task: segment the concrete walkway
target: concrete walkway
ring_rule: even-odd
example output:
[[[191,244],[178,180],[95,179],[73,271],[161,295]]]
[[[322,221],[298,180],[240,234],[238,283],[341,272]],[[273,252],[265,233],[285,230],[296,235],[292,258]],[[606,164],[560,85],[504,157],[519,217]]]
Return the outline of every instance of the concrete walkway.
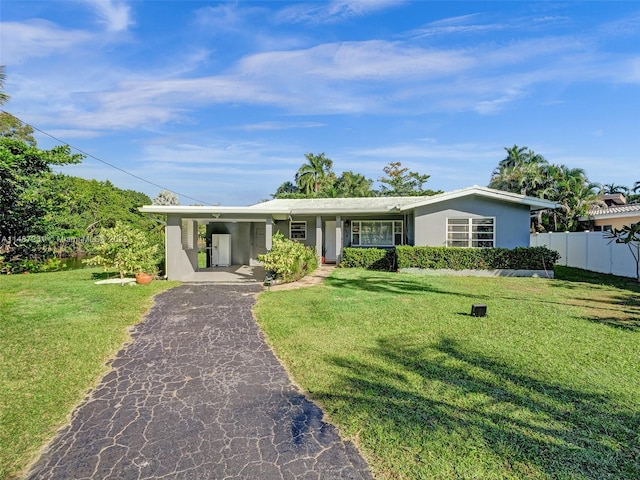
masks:
[[[321,410],[298,392],[265,342],[250,312],[261,285],[183,285],[159,295],[145,322],[135,328],[132,342],[117,355],[110,372],[73,414],[70,425],[61,430],[28,473],[28,479],[262,479],[372,479],[367,466],[352,444],[342,441],[333,425],[323,422]]]

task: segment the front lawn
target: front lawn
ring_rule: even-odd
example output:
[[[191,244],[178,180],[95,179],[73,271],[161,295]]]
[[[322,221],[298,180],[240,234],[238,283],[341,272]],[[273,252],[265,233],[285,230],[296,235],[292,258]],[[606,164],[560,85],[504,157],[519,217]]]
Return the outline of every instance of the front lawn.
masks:
[[[402,274],[338,268],[323,286],[287,291],[263,292],[254,310],[269,341],[298,384],[322,406],[329,419],[360,447],[378,479],[640,479],[640,288],[634,283],[558,268],[556,280],[518,278],[424,277]],[[480,319],[469,315],[472,303],[487,303],[489,316]]]
[[[100,274],[94,268],[63,272],[7,276],[0,276],[0,430],[0,478],[12,478],[36,456],[38,450],[66,421],[73,407],[80,402],[89,388],[93,386],[106,370],[105,362],[113,356],[127,338],[127,327],[138,323],[151,304],[154,295],[176,284],[157,281],[145,286],[95,285],[92,276]]]

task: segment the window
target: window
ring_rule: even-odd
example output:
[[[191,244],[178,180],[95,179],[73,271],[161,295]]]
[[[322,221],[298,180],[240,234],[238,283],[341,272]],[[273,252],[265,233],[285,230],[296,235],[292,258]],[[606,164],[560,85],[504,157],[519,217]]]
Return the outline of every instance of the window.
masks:
[[[494,247],[495,237],[494,232],[495,218],[487,217],[489,218],[451,218],[447,219],[447,246],[452,247]]]
[[[390,247],[402,244],[403,234],[403,222],[399,220],[389,220],[385,221],[353,221],[351,224],[351,246],[365,246]]]
[[[299,221],[295,222],[291,221],[290,224],[290,239],[295,240],[306,240],[306,221]]]

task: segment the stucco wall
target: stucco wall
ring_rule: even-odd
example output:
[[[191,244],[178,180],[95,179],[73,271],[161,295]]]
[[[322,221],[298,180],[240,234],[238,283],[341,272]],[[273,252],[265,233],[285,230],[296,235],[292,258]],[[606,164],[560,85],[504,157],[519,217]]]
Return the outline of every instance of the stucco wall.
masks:
[[[528,206],[507,203],[476,196],[471,196],[417,208],[415,212],[415,246],[446,246],[447,238],[447,218],[464,217],[495,217],[495,247],[514,248],[520,246],[529,246],[530,230],[530,211]]]
[[[175,215],[168,215],[166,229],[166,273],[169,280],[179,280],[193,273],[197,264],[197,232],[197,228],[193,229],[193,244],[196,248],[187,250],[183,249],[182,244],[182,217]]]

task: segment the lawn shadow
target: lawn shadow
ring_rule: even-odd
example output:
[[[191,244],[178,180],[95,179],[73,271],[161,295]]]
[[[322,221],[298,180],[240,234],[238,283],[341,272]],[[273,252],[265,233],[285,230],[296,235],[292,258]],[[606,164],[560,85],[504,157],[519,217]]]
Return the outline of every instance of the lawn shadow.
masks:
[[[612,315],[584,315],[576,318],[606,325],[611,327],[634,331],[640,330],[640,296],[633,295],[636,291],[640,295],[640,287],[635,281],[610,275],[603,277],[614,277],[611,284],[596,281],[601,275],[577,269],[563,267],[565,280],[561,279],[551,280],[550,286],[556,288],[576,289],[580,286],[574,284],[581,281],[569,279],[567,277],[591,279],[589,283],[597,287],[608,286],[619,288],[621,284],[627,286],[628,294],[621,293],[609,299],[605,299],[594,297],[572,297],[576,300],[582,301],[585,305],[574,305],[585,309],[606,310],[626,315],[619,317]],[[424,281],[424,277],[411,278],[411,274],[404,274],[410,277],[399,274],[388,275],[385,271],[383,275],[368,275],[363,278],[338,278],[330,275],[323,284],[342,289],[360,290],[377,293],[386,293],[416,295],[431,293],[462,297],[486,303],[496,299],[519,302],[542,303],[556,305],[566,305],[565,301],[559,301],[540,296],[530,297],[516,296],[503,293],[496,293],[490,295],[439,289],[432,284]],[[601,303],[597,308],[588,304]],[[614,306],[627,307],[623,309]],[[573,272],[567,273],[567,269]]]
[[[120,277],[118,272],[92,272],[91,275],[92,280],[104,280],[109,279],[116,278]]]
[[[421,438],[422,449],[442,448],[443,440],[454,445],[458,438],[468,439],[451,448],[470,448],[469,452],[461,451],[458,455],[477,455],[480,449],[480,458],[498,458],[498,468],[504,470],[492,478],[538,478],[541,474],[549,478],[599,479],[603,478],[632,479],[640,478],[640,415],[606,396],[581,391],[531,377],[510,366],[475,352],[468,351],[454,340],[445,338],[431,347],[417,346],[410,338],[396,337],[383,340],[370,352],[373,360],[369,363],[341,356],[328,359],[332,364],[342,369],[341,380],[325,393],[314,392],[314,397],[326,404],[337,402],[352,410],[353,415],[368,415],[367,422],[380,428],[391,438],[410,439]],[[400,475],[421,478],[425,475],[419,457],[413,466],[392,466],[405,469]],[[406,379],[417,376],[423,379],[421,389]],[[458,478],[468,478],[469,474],[461,471]],[[461,466],[452,465],[453,471]],[[489,450],[483,457],[482,450]]]
[[[562,286],[565,288],[579,288],[579,285],[569,285],[569,283],[574,284],[578,284],[582,283],[587,284],[612,287],[640,294],[640,282],[628,277],[622,277],[614,275],[589,271],[571,267],[557,266],[554,267],[554,278],[559,282],[555,282],[555,286]]]
[[[446,295],[452,295],[478,299],[486,299],[490,296],[443,290],[435,287],[429,284],[416,282],[409,278],[402,278],[398,273],[391,276],[387,275],[383,276],[368,275],[366,278],[350,278],[344,279],[331,276],[324,280],[324,284],[328,286],[344,289],[360,290],[378,293],[390,293],[413,294],[436,293]]]

